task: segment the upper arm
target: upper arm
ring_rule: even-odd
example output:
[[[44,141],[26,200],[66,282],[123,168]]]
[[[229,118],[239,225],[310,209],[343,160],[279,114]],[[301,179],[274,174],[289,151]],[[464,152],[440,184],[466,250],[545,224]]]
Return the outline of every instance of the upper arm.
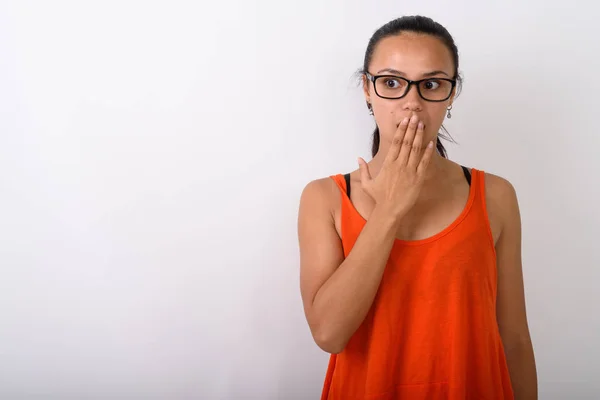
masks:
[[[304,189],[301,196],[298,217],[298,235],[300,254],[300,289],[305,312],[309,325],[313,326],[311,308],[317,292],[341,264],[344,258],[342,243],[335,227],[334,216],[334,199],[339,199],[339,190],[333,181],[329,177],[311,182]]]
[[[511,183],[502,178],[491,175],[488,181],[489,196],[493,198],[494,212],[498,217],[501,229],[496,245],[497,269],[498,274],[497,297],[497,319],[501,335],[506,347],[524,340],[528,340],[529,334],[526,311],[521,253],[521,219],[517,196],[514,188]]]

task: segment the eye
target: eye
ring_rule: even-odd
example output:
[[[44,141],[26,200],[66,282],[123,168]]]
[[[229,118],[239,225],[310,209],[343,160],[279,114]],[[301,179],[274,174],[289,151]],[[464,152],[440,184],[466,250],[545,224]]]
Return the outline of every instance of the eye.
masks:
[[[398,79],[390,78],[385,78],[384,80],[384,84],[386,87],[387,88],[392,89],[396,89],[402,86],[402,84]]]
[[[428,80],[423,83],[423,88],[427,90],[434,90],[438,89],[441,85],[439,81],[435,80]]]

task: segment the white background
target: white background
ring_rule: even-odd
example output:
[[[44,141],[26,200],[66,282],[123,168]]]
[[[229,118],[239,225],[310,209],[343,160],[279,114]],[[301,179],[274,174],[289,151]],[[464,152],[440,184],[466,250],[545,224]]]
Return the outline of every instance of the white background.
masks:
[[[600,184],[598,112],[600,105],[599,7],[595,1],[541,1],[484,3],[480,1],[246,1],[15,1],[0,1],[0,399],[316,399],[320,394],[328,358],[312,341],[302,310],[299,290],[296,215],[301,189],[312,179],[354,169],[357,156],[368,157],[373,126],[354,75],[361,64],[369,37],[380,25],[396,17],[416,13],[433,17],[448,28],[458,43],[465,83],[447,126],[459,145],[449,145],[450,157],[460,163],[505,176],[517,187],[523,217],[524,261],[528,311],[537,360],[541,399],[591,399],[600,397],[599,292]]]

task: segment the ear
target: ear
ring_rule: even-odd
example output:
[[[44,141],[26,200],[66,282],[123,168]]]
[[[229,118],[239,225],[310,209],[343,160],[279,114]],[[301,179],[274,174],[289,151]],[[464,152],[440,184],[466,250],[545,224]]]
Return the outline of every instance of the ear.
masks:
[[[455,99],[456,93],[456,88],[454,88],[452,93],[449,99],[448,100],[448,107],[450,107],[452,106]]]
[[[367,103],[371,103],[370,96],[369,88],[370,86],[369,84],[370,82],[364,74],[363,73],[361,77],[362,81],[363,91]]]

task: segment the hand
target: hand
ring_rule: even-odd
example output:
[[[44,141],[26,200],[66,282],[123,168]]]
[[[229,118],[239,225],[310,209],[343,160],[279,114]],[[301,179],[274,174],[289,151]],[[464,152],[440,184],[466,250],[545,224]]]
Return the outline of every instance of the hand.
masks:
[[[430,162],[433,152],[433,142],[429,142],[423,153],[422,146],[424,131],[424,124],[418,120],[417,116],[413,115],[411,119],[405,118],[399,126],[393,140],[380,172],[374,179],[371,177],[367,163],[359,157],[360,176],[363,190],[372,198],[378,207],[383,207],[390,211],[396,218],[400,218],[408,212],[415,204],[421,189],[424,180],[425,172]]]

